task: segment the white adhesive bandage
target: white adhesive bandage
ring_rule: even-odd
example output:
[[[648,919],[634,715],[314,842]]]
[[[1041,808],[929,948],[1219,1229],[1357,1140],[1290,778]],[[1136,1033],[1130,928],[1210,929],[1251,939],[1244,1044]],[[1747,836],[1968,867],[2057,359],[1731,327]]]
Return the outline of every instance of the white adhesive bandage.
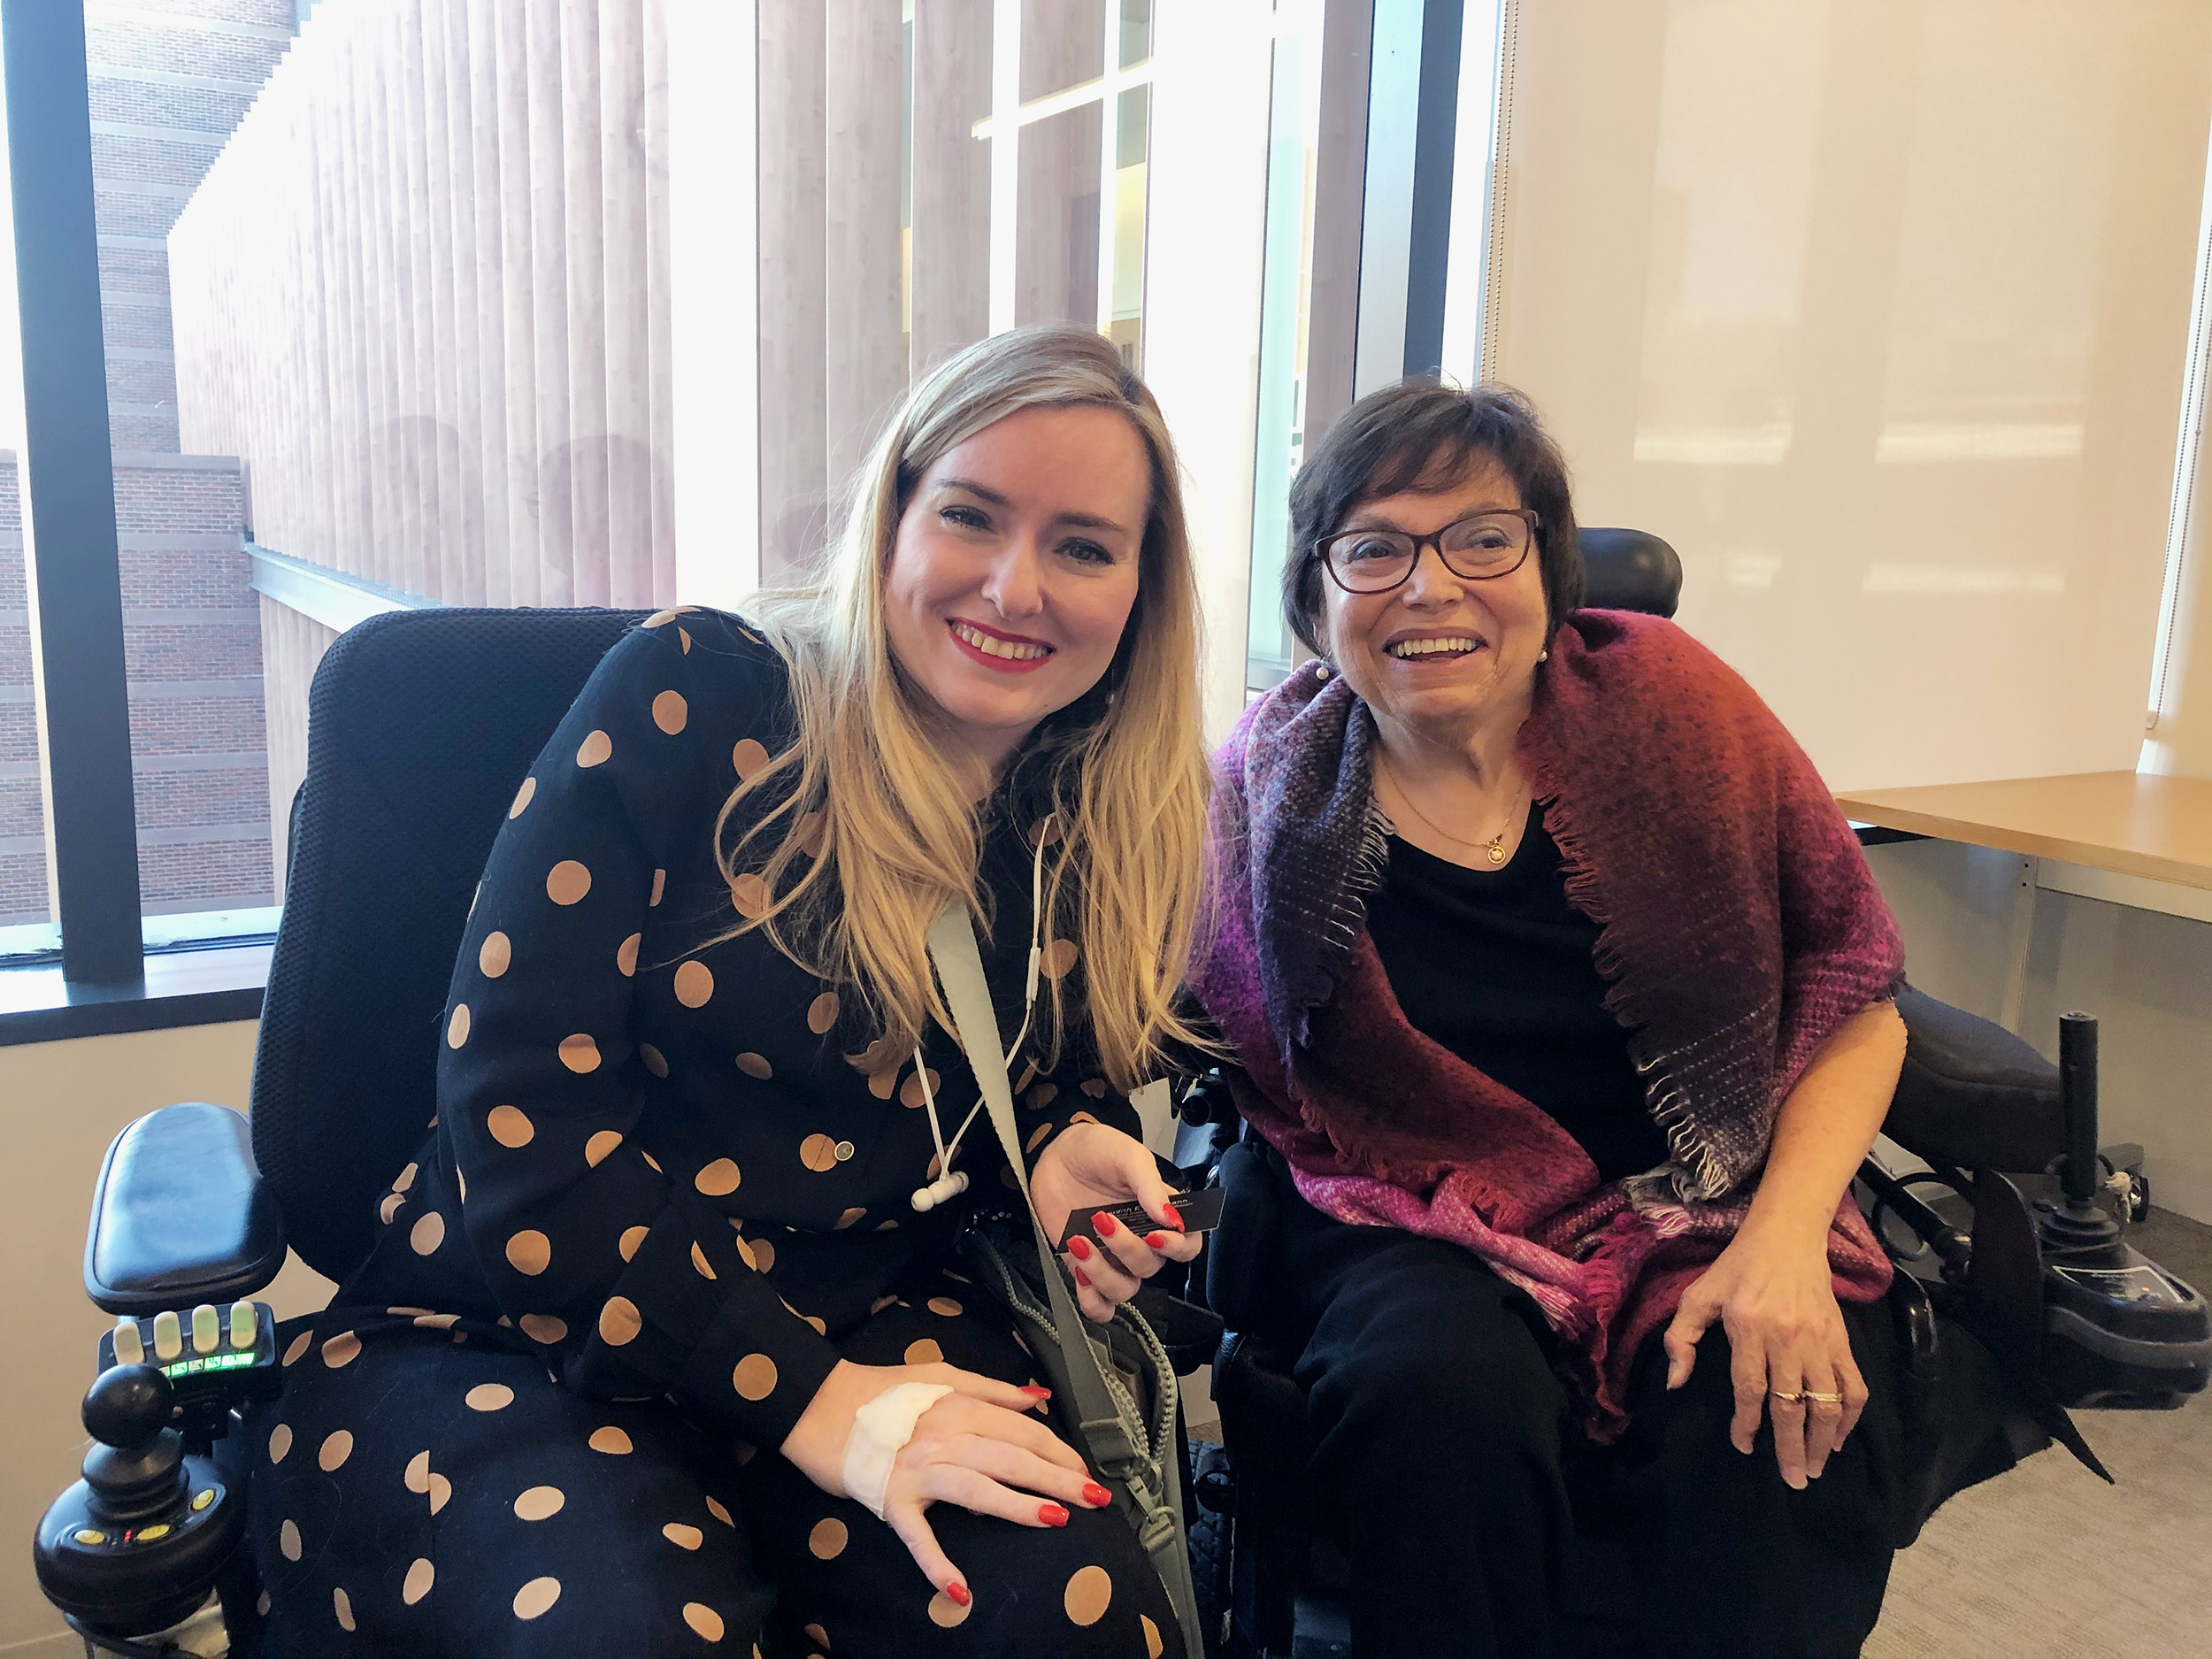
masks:
[[[894,1386],[857,1409],[842,1459],[841,1477],[847,1494],[881,1518],[895,1458],[911,1438],[919,1417],[954,1389],[946,1385],[910,1383]]]

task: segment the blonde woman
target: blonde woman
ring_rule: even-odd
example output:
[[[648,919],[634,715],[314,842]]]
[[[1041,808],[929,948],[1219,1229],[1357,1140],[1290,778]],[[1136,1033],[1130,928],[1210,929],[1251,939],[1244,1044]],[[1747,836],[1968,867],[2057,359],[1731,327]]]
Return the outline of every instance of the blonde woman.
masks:
[[[519,788],[487,868],[451,985],[434,1136],[392,1184],[373,1256],[333,1304],[289,1340],[288,1391],[245,1435],[278,1652],[442,1655],[772,1653],[1157,1655],[1181,1648],[1164,1590],[1080,1456],[1050,1430],[1029,1354],[957,1268],[954,1235],[972,1204],[1006,1197],[1002,1161],[929,970],[925,930],[949,901],[972,906],[1011,1054],[1033,1186],[1047,1226],[1136,1198],[1159,1225],[1070,1244],[1085,1311],[1101,1318],[1165,1261],[1194,1256],[1125,1096],[1187,1033],[1171,1002],[1190,955],[1204,831],[1205,773],[1195,698],[1196,605],[1173,454],[1156,403],[1096,334],[1046,328],[979,343],[919,383],[860,477],[847,532],[818,587],[760,597],[742,618],[684,607],[654,616],[611,651]]]

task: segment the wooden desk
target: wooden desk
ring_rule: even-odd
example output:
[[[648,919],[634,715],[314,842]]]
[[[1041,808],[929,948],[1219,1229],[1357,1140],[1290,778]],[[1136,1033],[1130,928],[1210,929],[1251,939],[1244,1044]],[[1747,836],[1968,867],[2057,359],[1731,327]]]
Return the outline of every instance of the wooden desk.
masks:
[[[2212,922],[2212,781],[2123,772],[1851,793],[1836,797],[1847,817],[1878,826],[2013,852],[2024,860],[2002,1017],[2007,1025],[2016,1030],[2037,890],[2049,889]]]

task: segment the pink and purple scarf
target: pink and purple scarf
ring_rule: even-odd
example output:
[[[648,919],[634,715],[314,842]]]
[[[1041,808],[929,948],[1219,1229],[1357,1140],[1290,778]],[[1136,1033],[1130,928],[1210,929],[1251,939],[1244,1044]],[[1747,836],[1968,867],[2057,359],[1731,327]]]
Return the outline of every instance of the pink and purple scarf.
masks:
[[[1583,611],[1555,635],[1516,751],[1562,854],[1569,900],[1601,926],[1595,960],[1673,1159],[1666,1170],[1602,1186],[1580,1145],[1549,1115],[1411,1028],[1399,1007],[1364,926],[1364,896],[1383,877],[1387,837],[1372,795],[1373,719],[1347,683],[1308,664],[1248,710],[1218,756],[1212,833],[1219,882],[1213,943],[1193,984],[1243,1067],[1233,1081],[1244,1115],[1286,1158],[1305,1200],[1343,1222],[1397,1227],[1462,1244],[1532,1297],[1560,1339],[1561,1364],[1594,1438],[1617,1438],[1629,1365],[1743,1220],[1781,1105],[1818,1049],[1849,1017],[1893,994],[1901,978],[1902,944],[1852,834],[1809,761],[1740,678],[1671,622],[1632,613]],[[1828,1237],[1838,1296],[1868,1302],[1887,1288],[1888,1261],[1847,1194]]]

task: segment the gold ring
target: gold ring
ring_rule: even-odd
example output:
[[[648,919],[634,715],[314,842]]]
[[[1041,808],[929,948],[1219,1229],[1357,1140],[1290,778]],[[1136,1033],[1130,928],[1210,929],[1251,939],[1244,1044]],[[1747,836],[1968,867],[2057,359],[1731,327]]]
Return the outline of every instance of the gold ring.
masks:
[[[1803,1391],[1802,1397],[1807,1401],[1817,1403],[1832,1405],[1841,1405],[1844,1397],[1841,1393],[1822,1393],[1811,1391]]]
[[[1808,1396],[1801,1391],[1769,1390],[1772,1398],[1782,1402],[1791,1403],[1801,1403]]]

